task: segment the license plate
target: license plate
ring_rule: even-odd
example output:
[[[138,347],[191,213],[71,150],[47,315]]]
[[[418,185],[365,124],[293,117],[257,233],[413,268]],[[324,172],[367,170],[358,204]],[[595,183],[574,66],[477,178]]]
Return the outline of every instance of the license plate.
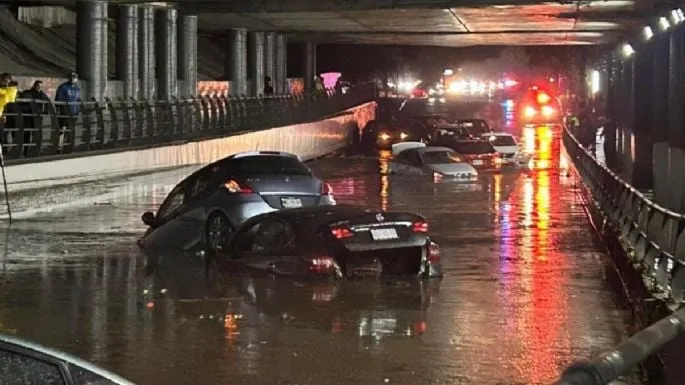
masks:
[[[385,240],[398,239],[399,237],[395,228],[386,228],[384,229],[372,229],[370,230],[372,239],[378,241]]]
[[[282,198],[281,201],[283,207],[286,208],[298,208],[302,207],[302,204],[301,199],[297,198]]]
[[[483,165],[483,161],[481,160],[473,160],[473,165]]]

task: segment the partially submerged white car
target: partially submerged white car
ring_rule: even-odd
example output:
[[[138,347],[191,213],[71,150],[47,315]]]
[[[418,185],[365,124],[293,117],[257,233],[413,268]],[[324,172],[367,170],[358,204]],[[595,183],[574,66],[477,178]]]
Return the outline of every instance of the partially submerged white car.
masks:
[[[514,136],[511,134],[503,132],[491,132],[482,134],[483,138],[489,141],[494,148],[500,155],[504,165],[513,165],[524,166],[528,165],[532,155],[524,152],[520,147]]]
[[[474,167],[467,163],[456,153],[452,149],[445,147],[428,147],[425,143],[417,142],[404,142],[395,144],[392,147],[393,158],[389,163],[388,170],[390,174],[409,175],[425,175],[449,177],[461,180],[474,180],[478,178],[478,172]]]

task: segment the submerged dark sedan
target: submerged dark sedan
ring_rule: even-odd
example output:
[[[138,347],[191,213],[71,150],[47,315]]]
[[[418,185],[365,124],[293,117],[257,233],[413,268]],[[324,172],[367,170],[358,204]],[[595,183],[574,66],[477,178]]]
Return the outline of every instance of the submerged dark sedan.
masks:
[[[178,184],[166,198],[155,215],[149,211],[142,215],[142,220],[150,228],[138,244],[148,249],[189,250],[201,246],[214,251],[220,250],[235,229],[246,220],[256,215],[281,209],[335,204],[330,186],[314,176],[309,168],[295,155],[282,152],[261,151],[236,154],[205,166]]]
[[[214,255],[219,268],[231,272],[265,273],[271,275],[347,278],[374,276],[414,277],[425,278],[442,276],[439,248],[428,236],[428,222],[419,215],[401,212],[387,212],[351,206],[330,206],[284,210],[257,216],[244,223],[234,234],[224,251]]]

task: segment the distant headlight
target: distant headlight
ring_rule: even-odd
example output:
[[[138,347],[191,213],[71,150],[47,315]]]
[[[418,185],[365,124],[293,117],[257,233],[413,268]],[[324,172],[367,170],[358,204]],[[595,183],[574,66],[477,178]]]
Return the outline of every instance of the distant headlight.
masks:
[[[440,103],[446,103],[446,99],[443,97],[442,96],[439,100]]]
[[[549,117],[553,115],[554,115],[555,111],[552,107],[548,106],[543,106],[542,109],[542,113],[545,117]]]
[[[430,97],[428,100],[429,103],[435,103],[436,99],[434,97]]]
[[[400,138],[403,140],[409,137],[409,135],[403,132],[400,134]]]
[[[537,113],[537,111],[532,107],[529,106],[525,108],[524,113],[526,117],[532,117],[536,115]]]
[[[381,133],[379,136],[380,139],[384,141],[386,141],[390,139],[390,135],[386,133]]]

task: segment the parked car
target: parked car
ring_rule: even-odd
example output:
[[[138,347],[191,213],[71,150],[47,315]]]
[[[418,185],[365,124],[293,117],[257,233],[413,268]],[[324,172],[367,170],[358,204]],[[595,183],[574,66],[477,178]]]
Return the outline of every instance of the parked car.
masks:
[[[532,156],[524,152],[513,135],[503,132],[498,132],[494,133],[484,133],[483,138],[488,140],[493,147],[500,155],[503,165],[527,165]]]
[[[64,385],[88,385],[92,384],[103,385],[136,385],[123,378],[76,357],[17,337],[0,334],[0,384],[15,385],[33,384]]]
[[[390,174],[411,175],[428,175],[432,176],[436,175],[452,177],[462,180],[474,180],[478,178],[478,173],[476,169],[451,149],[446,147],[442,147],[426,146],[426,144],[418,142],[408,142],[393,145],[393,158],[389,163],[388,168]]]
[[[236,154],[208,165],[186,178],[176,186],[163,202],[156,215],[151,212],[144,213],[141,220],[150,227],[138,244],[146,249],[192,250],[200,246],[209,250],[219,250],[236,228],[253,216],[281,209],[314,206],[326,206],[335,204],[330,186],[314,176],[311,170],[295,155],[282,152],[259,151]]]
[[[418,215],[404,212],[384,212],[374,209],[351,206],[327,206],[284,210],[263,214],[249,219],[237,230],[223,251],[213,256],[220,270],[236,273],[262,274],[297,277],[328,278],[349,278],[375,276],[432,278],[442,276],[442,267],[440,263],[439,246],[428,237],[428,224],[424,218]]]

